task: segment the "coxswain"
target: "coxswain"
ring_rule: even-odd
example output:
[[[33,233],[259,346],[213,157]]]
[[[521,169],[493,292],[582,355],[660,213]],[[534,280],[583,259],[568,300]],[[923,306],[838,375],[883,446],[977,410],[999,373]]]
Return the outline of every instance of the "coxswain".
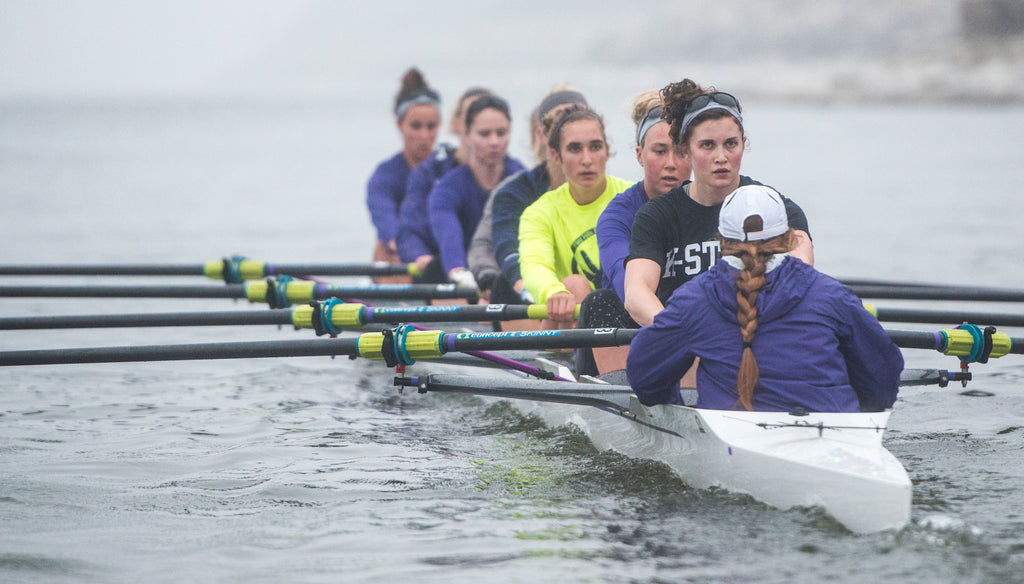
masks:
[[[631,341],[627,371],[629,382],[642,404],[682,404],[678,381],[697,359],[697,408],[768,411],[849,412],[885,410],[895,403],[904,360],[899,349],[850,289],[791,254],[797,241],[785,201],[775,190],[759,184],[740,187],[721,204],[718,227],[723,257],[711,269],[677,288],[651,325],[643,327]]]

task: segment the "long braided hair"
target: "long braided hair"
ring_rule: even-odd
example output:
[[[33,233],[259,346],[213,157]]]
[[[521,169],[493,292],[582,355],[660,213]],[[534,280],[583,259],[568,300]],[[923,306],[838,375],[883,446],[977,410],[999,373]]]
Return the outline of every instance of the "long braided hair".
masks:
[[[759,370],[756,358],[752,350],[752,343],[758,324],[757,298],[759,293],[765,284],[766,265],[773,255],[790,251],[795,243],[793,238],[792,231],[788,230],[783,234],[766,240],[745,242],[733,239],[723,238],[721,245],[723,256],[736,256],[742,260],[744,267],[739,273],[736,280],[738,308],[737,317],[740,327],[744,346],[737,381],[738,400],[734,407],[753,411],[752,396],[759,377]],[[748,233],[760,231],[763,225],[761,217],[754,215],[746,218],[743,225],[744,231]]]

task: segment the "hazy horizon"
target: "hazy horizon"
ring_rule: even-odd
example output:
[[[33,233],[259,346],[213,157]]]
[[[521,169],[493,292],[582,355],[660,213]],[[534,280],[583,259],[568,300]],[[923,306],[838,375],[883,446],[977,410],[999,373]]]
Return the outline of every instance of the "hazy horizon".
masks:
[[[395,80],[380,88],[381,79],[397,80],[408,65],[419,65],[438,86],[463,86],[467,80],[490,86],[537,84],[537,91],[559,82],[618,83],[639,89],[687,76],[767,99],[1024,102],[1024,39],[984,45],[967,43],[961,36],[959,3],[945,0],[869,0],[853,5],[835,0],[718,1],[712,9],[695,0],[658,0],[635,5],[574,0],[564,2],[479,0],[470,7],[450,0],[421,3],[342,4],[321,0],[235,0],[166,2],[114,0],[75,2],[0,0],[0,99],[260,97],[329,97],[356,86],[374,94],[392,92]]]

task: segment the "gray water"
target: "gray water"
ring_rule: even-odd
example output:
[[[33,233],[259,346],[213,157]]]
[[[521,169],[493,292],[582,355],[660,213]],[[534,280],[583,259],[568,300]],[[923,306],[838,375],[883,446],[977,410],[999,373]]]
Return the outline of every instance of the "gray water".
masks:
[[[549,428],[505,403],[470,397],[399,394],[391,386],[392,373],[379,363],[322,358],[31,367],[0,371],[0,581],[23,582],[478,582],[1018,582],[1024,580],[1024,361],[1012,356],[974,367],[971,387],[993,396],[963,396],[959,387],[906,389],[896,406],[885,444],[905,464],[915,485],[911,525],[898,532],[853,536],[816,509],[776,510],[732,493],[689,489],[664,466],[597,451],[572,427]],[[363,203],[363,186],[371,168],[399,145],[385,106],[353,101],[6,103],[0,109],[0,262],[201,262],[237,253],[272,261],[362,261],[369,257],[372,235]],[[819,269],[840,276],[1021,287],[1024,162],[1024,107],[812,106],[749,103],[744,110],[751,142],[743,170],[799,201],[809,216]],[[308,338],[311,333],[265,327],[0,332],[0,349]],[[248,304],[214,300],[2,299],[1,316],[250,308]],[[609,170],[620,177],[638,178],[624,105],[631,92],[584,87],[607,116],[616,155]],[[958,367],[955,359],[908,349],[908,367]],[[115,278],[5,278],[3,283],[120,282]],[[515,110],[526,111],[534,95],[509,91]],[[513,148],[523,157],[526,132],[517,124]],[[1020,312],[1019,305],[965,306]]]

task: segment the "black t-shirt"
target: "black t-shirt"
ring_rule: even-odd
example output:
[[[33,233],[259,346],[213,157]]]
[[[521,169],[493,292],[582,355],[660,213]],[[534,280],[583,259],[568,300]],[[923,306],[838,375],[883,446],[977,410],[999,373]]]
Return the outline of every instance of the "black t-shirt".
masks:
[[[692,182],[688,181],[682,185],[645,203],[637,213],[633,223],[629,255],[626,262],[635,258],[644,258],[657,262],[662,268],[662,274],[657,290],[658,299],[664,304],[676,288],[712,267],[721,256],[720,247],[717,237],[718,219],[721,205],[705,206],[692,200],[687,193]],[[790,228],[810,232],[805,214],[797,204],[783,196]],[[741,175],[739,186],[763,184]]]

